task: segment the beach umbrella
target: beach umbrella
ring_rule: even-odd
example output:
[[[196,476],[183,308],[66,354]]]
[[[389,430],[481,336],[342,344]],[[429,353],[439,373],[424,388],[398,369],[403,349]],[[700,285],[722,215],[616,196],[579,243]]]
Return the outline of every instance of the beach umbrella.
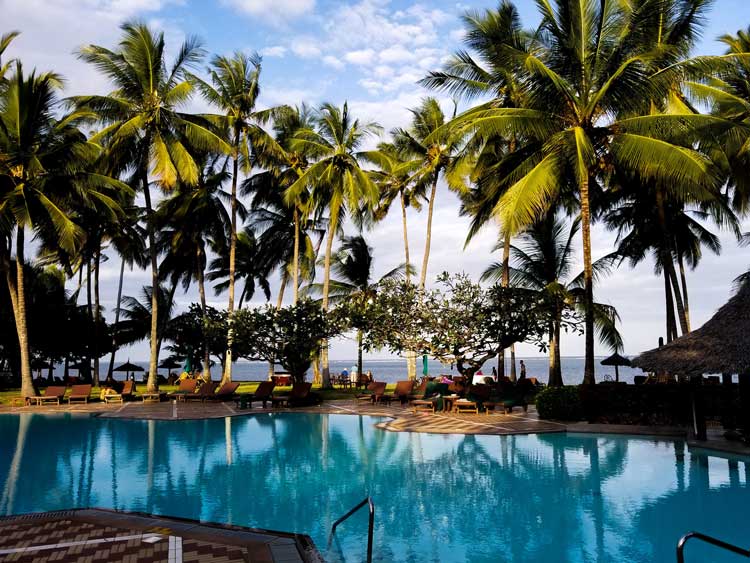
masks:
[[[137,371],[142,372],[146,370],[143,367],[139,366],[129,361],[125,363],[118,366],[113,369],[114,372],[126,372],[130,374]]]
[[[180,367],[181,365],[176,359],[172,358],[167,358],[159,364],[158,368],[170,370],[175,369]]]
[[[185,361],[184,370],[184,372],[191,373],[192,371],[192,362],[190,356],[191,355],[188,355]]]
[[[619,366],[631,366],[631,361],[626,357],[620,355],[619,353],[615,352],[615,353],[601,361],[601,365],[608,366],[615,366],[615,372],[616,382],[619,382]]]
[[[428,376],[429,372],[428,361],[428,357],[425,353],[422,358],[423,366],[423,374],[424,376]]]

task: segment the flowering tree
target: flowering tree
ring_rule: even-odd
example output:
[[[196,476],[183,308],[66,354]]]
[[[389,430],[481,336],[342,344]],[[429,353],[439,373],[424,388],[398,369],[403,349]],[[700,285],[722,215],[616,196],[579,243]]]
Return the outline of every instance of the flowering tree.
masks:
[[[544,350],[546,333],[549,325],[551,308],[544,293],[525,289],[496,286],[486,289],[470,280],[465,274],[449,275],[445,273],[438,278],[441,289],[425,291],[403,280],[388,280],[383,283],[366,311],[367,324],[365,344],[370,349],[386,348],[398,354],[408,349],[429,355],[444,363],[455,364],[460,374],[470,377],[487,361],[512,344],[521,341],[533,342]],[[573,327],[577,326],[576,318],[568,316],[565,323]]]
[[[318,350],[323,339],[330,338],[340,333],[339,323],[335,317],[323,310],[313,300],[301,299],[297,304],[277,309],[271,306],[253,309],[240,309],[233,314],[233,326],[234,332],[233,351],[237,357],[278,363],[291,374],[295,382],[303,382],[307,371],[311,365],[314,353]]]
[[[166,348],[179,358],[190,358],[192,365],[201,365],[203,361],[203,349],[204,342],[208,349],[209,353],[217,358],[219,362],[223,362],[227,347],[227,312],[207,306],[205,313],[199,304],[191,304],[188,310],[170,320],[165,335],[166,339],[172,343]]]

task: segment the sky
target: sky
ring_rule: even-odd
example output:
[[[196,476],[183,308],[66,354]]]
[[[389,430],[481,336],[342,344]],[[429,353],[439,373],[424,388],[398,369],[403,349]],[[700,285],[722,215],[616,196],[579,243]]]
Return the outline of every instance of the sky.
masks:
[[[350,111],[362,119],[378,121],[386,133],[394,127],[408,125],[410,110],[429,94],[439,98],[446,112],[452,111],[451,100],[424,89],[415,83],[429,71],[439,69],[444,58],[461,46],[462,32],[461,16],[468,10],[483,10],[496,4],[487,0],[456,2],[437,0],[420,2],[379,0],[341,1],[319,0],[0,0],[1,32],[16,29],[23,32],[6,55],[20,58],[26,67],[59,72],[66,80],[66,95],[107,92],[111,85],[93,69],[75,58],[76,49],[87,43],[115,47],[121,21],[140,20],[164,32],[171,55],[188,35],[200,36],[208,54],[228,54],[240,50],[263,55],[261,106],[285,104],[349,103]],[[634,269],[624,265],[597,285],[596,299],[614,305],[620,313],[625,353],[632,354],[654,347],[664,332],[663,280],[653,274],[653,262],[647,261]],[[486,228],[464,249],[468,220],[458,216],[458,198],[442,184],[437,194],[429,272],[431,278],[446,270],[466,272],[476,278],[498,255],[493,250],[497,235],[495,228]],[[728,233],[720,233],[723,249],[721,256],[706,254],[697,271],[687,273],[693,327],[701,325],[732,294],[732,280],[750,267],[750,253]],[[717,0],[713,5],[696,53],[717,55],[724,50],[715,38],[750,26],[750,4],[745,0]],[[374,249],[376,278],[404,261],[400,216],[395,213],[364,235]],[[110,252],[101,272],[102,302],[107,318],[113,319],[120,259]],[[408,216],[412,263],[421,264],[427,212]],[[613,251],[615,235],[596,225],[593,230],[593,259]],[[139,295],[142,286],[151,282],[148,271],[126,272],[123,295]],[[354,359],[356,346],[350,338],[333,342],[331,359]],[[563,334],[562,355],[579,357],[584,351],[583,337]],[[531,0],[515,1],[525,26],[537,24],[536,8]],[[135,360],[147,360],[148,346],[144,341],[121,353]],[[197,300],[197,289],[184,294],[178,289],[177,305],[181,310]],[[523,357],[541,354],[535,347],[521,343],[517,353]],[[226,307],[226,294],[209,298],[212,306]],[[209,107],[200,99],[193,101],[189,110],[204,111]],[[260,293],[251,300],[251,306],[264,302]],[[386,351],[372,353],[372,357],[390,357]],[[279,284],[273,280],[274,302]],[[347,225],[347,234],[354,234],[354,227]],[[598,355],[609,351],[598,346]],[[750,230],[747,220],[742,230]]]

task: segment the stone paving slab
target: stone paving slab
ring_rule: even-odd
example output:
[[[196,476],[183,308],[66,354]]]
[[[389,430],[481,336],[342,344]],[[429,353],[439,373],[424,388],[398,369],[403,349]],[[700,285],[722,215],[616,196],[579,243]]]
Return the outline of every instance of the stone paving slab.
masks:
[[[196,561],[211,563],[293,563],[322,563],[322,558],[308,536],[205,523],[194,521],[98,509],[80,509],[0,518],[0,562],[40,563],[50,561],[65,563],[103,562],[152,563],[158,562],[177,563]]]

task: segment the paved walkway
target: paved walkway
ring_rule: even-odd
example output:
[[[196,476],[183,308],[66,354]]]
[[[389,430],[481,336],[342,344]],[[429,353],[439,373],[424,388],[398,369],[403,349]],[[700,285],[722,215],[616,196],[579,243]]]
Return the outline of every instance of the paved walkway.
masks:
[[[0,561],[28,563],[56,562],[65,563],[89,563],[97,561],[132,563],[172,563],[195,562],[218,563],[313,563],[322,562],[322,558],[308,536],[213,524],[205,524],[194,521],[96,509],[82,509],[0,518]]]

